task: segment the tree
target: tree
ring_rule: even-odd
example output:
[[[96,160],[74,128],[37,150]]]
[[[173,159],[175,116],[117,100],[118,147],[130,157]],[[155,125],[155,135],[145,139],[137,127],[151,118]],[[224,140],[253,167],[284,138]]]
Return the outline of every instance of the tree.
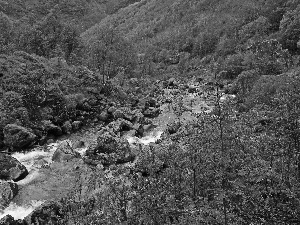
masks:
[[[98,70],[98,71],[103,77],[103,82],[105,82],[105,77],[110,78],[114,77],[119,72],[122,67],[126,75],[132,72],[136,65],[137,60],[137,56],[134,48],[132,44],[120,35],[116,29],[110,26],[105,26],[98,32],[96,40],[88,44],[89,53],[89,57],[88,62],[90,66]]]

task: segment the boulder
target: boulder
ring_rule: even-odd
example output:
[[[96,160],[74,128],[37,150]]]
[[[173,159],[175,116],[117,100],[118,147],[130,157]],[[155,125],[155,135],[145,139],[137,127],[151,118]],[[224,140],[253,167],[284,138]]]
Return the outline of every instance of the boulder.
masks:
[[[179,120],[175,120],[173,121],[167,125],[167,131],[170,133],[168,134],[173,134],[177,132],[181,126],[181,124]]]
[[[119,164],[120,163],[125,163],[131,161],[133,161],[135,157],[131,150],[130,146],[128,142],[125,138],[121,138],[107,131],[104,131],[98,136],[97,141],[95,144],[89,146],[89,148],[86,153],[87,158],[98,161],[102,162],[102,164],[106,165],[110,165],[115,163]]]
[[[159,108],[157,108],[149,107],[148,109],[143,112],[143,113],[145,117],[154,118],[158,116],[160,112]]]
[[[132,113],[134,114],[132,122],[134,123],[138,123],[143,124],[145,119],[144,115],[143,114],[143,113],[138,110],[137,110]]]
[[[8,154],[0,153],[0,179],[5,180],[9,180],[18,181],[24,178],[28,175],[28,171],[25,166],[21,164],[18,160]]]
[[[48,166],[49,162],[44,159],[40,159],[36,161],[35,162],[33,166],[36,168],[43,168],[47,166]]]
[[[140,137],[142,137],[144,132],[144,128],[142,124],[137,123],[133,125],[133,129],[136,131],[136,135]]]
[[[85,146],[85,145],[84,141],[80,140],[78,140],[73,143],[72,144],[72,148],[76,149],[77,148],[84,148]]]
[[[122,110],[118,109],[114,111],[113,114],[114,119],[117,119],[122,118],[122,120],[125,116],[124,112]]]
[[[75,131],[79,130],[83,124],[82,121],[75,121],[73,122],[72,123],[72,129]]]
[[[197,93],[197,87],[191,86],[189,86],[188,91],[188,93]]]
[[[110,115],[106,112],[105,111],[101,112],[101,114],[99,115],[99,119],[104,122],[108,122],[109,116]]]
[[[62,135],[62,129],[58,126],[54,125],[50,120],[43,120],[42,122],[44,129],[47,133],[49,135],[60,136]]]
[[[18,193],[18,185],[16,183],[10,182],[6,182],[0,181],[0,209],[2,209],[8,206],[11,201]]]
[[[77,152],[73,150],[73,149],[67,141],[63,141],[58,145],[57,149],[54,153],[52,157],[52,161],[57,162],[69,161],[70,160],[74,158],[80,158],[80,153]]]
[[[25,217],[24,221],[26,221],[26,224],[59,224],[59,220],[60,220],[65,217],[64,216],[61,210],[63,208],[60,202],[58,202],[51,201],[43,204],[26,217]]]
[[[1,219],[0,220],[0,225],[19,225],[24,223],[19,223],[19,222],[14,220],[14,219],[11,215],[7,215]]]
[[[109,107],[107,111],[109,114],[112,114],[118,109],[114,106],[110,106],[112,107]]]
[[[152,98],[148,98],[150,99],[147,99],[146,104],[146,106],[151,107],[157,107],[157,103],[156,99]]]
[[[129,109],[131,108],[126,107],[122,107],[113,112],[113,115],[114,119],[118,119],[120,118],[125,119],[130,121],[134,121],[133,120],[135,116],[134,113]]]
[[[70,134],[72,130],[72,125],[70,121],[66,121],[62,126],[62,131],[67,134]]]
[[[117,120],[112,122],[107,126],[111,128],[112,128],[113,132],[116,133],[125,131],[129,131],[129,130],[133,129],[133,124],[129,121],[122,119],[117,119]]]
[[[37,136],[27,129],[21,126],[14,124],[9,124],[5,126],[3,131],[4,137],[4,144],[10,147],[14,148],[19,149],[33,145],[37,138]]]

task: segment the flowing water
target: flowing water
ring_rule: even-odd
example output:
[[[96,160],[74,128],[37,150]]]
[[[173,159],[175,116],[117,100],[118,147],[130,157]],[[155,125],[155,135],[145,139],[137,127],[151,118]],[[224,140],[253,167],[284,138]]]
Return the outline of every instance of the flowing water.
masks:
[[[52,155],[53,155],[59,144],[59,142],[57,142],[44,147],[37,148],[30,152],[22,153],[16,153],[12,155],[25,166],[29,172],[29,175],[24,179],[16,183],[20,186],[24,186],[28,184],[38,178],[41,165],[51,164]],[[148,145],[151,143],[155,142],[160,138],[168,123],[176,118],[176,115],[172,112],[168,110],[168,105],[166,104],[161,107],[163,113],[153,120],[159,125],[155,129],[151,131],[145,136],[141,138],[129,136],[126,137],[130,145],[134,145],[139,144]],[[16,219],[22,219],[32,212],[35,209],[45,202],[42,200],[40,201],[31,201],[28,203],[20,206],[12,202],[7,208],[2,211],[0,209],[0,219],[9,214]],[[194,94],[189,94],[184,97],[184,101],[187,106],[191,107],[191,111],[195,113],[206,111],[211,111],[212,107],[206,104],[206,102],[200,97]],[[84,155],[87,148],[74,149],[82,155]],[[236,96],[229,96],[230,99]]]
[[[58,146],[60,142],[56,142],[45,147],[41,147],[31,150],[33,151],[22,153],[14,153],[12,156],[14,157],[21,163],[26,167],[29,173],[24,179],[17,182],[19,187],[24,186],[28,184],[33,181],[39,177],[39,170],[41,167],[40,161],[44,164],[50,164],[52,161],[52,157]],[[11,202],[9,206],[0,212],[0,219],[7,215],[11,215],[16,219],[24,219],[28,215],[34,210],[46,201],[40,200],[42,201],[32,201],[26,204],[22,205],[18,205],[13,202]],[[128,136],[127,139],[130,144],[138,144],[138,143],[146,145],[159,139],[163,131],[152,131],[146,136],[141,138]],[[75,149],[77,151],[82,155],[84,155],[87,148],[83,148]]]

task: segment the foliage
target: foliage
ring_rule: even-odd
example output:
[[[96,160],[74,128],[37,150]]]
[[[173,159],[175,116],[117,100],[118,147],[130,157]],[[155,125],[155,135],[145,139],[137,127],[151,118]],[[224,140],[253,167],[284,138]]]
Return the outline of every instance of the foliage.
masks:
[[[117,75],[118,72],[122,71],[126,74],[132,73],[135,67],[136,63],[136,55],[135,50],[132,44],[121,36],[113,27],[107,26],[98,31],[96,40],[91,43],[88,43],[89,54],[89,58],[88,62],[93,68],[97,69],[99,74],[103,75],[103,83],[105,77],[111,78]]]

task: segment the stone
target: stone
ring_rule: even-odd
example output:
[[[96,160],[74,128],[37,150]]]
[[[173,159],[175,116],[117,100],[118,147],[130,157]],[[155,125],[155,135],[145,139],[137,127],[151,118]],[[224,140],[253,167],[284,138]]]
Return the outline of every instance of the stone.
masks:
[[[129,121],[122,119],[117,119],[117,120],[112,122],[107,126],[111,128],[112,128],[113,132],[116,133],[120,132],[127,131],[131,130],[133,128],[133,124]]]
[[[16,183],[10,182],[6,182],[0,181],[0,209],[3,208],[7,207],[12,200],[18,193],[18,185]]]
[[[58,126],[54,125],[50,120],[43,120],[42,122],[44,129],[47,133],[49,135],[60,136],[62,135],[62,129]]]
[[[112,114],[118,109],[114,106],[110,106],[112,107],[109,107],[107,111],[109,114]]]
[[[27,129],[21,126],[14,124],[9,124],[5,126],[3,131],[4,137],[4,143],[6,146],[14,148],[19,149],[31,146],[34,144],[37,138],[37,136]]]
[[[177,132],[181,126],[181,124],[179,120],[175,120],[171,122],[172,123],[167,124],[167,131],[170,133],[168,134],[173,134]]]
[[[60,202],[50,201],[43,204],[37,208],[31,213],[26,217],[25,217],[24,221],[26,221],[26,224],[59,224],[59,220],[65,217],[64,216],[61,210],[63,207]]]
[[[144,115],[143,114],[143,113],[138,110],[137,110],[132,113],[134,114],[132,122],[134,123],[138,123],[143,124],[145,119]]]
[[[140,137],[142,137],[144,133],[144,128],[142,124],[137,123],[133,125],[133,129],[136,130],[136,135]]]
[[[82,121],[76,121],[72,122],[72,129],[75,131],[79,130],[82,126],[83,125]]]
[[[75,141],[72,145],[72,148],[76,149],[77,148],[84,148],[85,146],[85,145],[84,141],[80,140]]]
[[[48,162],[44,159],[40,159],[36,161],[33,166],[36,168],[42,168],[48,165]]]
[[[52,161],[57,162],[69,161],[75,158],[81,158],[80,153],[77,152],[73,150],[73,149],[67,141],[62,141],[58,146],[52,157]]]
[[[123,111],[119,109],[118,109],[114,111],[113,114],[114,119],[117,119],[122,118],[122,120],[125,116]]]
[[[15,181],[15,182],[23,179],[28,175],[28,171],[25,166],[21,164],[18,160],[13,157],[9,155],[4,153],[0,153],[0,179],[3,180],[11,180]]]
[[[143,113],[145,117],[154,118],[158,116],[160,112],[159,108],[157,108],[149,107],[148,109],[143,112]]]
[[[103,163],[101,164],[107,165],[123,163],[129,162],[134,160],[135,157],[131,150],[129,143],[126,139],[121,137],[121,138],[113,134],[108,131],[104,131],[98,136],[97,141],[95,144],[90,145],[86,153],[87,158],[94,160],[97,162],[99,161]]]
[[[109,116],[110,115],[106,112],[105,111],[101,112],[101,114],[99,116],[99,120],[104,122],[108,122]]]
[[[70,134],[72,130],[72,125],[70,121],[66,121],[62,126],[62,131],[66,134]]]
[[[18,225],[23,223],[18,223],[18,221],[15,221],[13,217],[11,215],[7,215],[1,219],[0,220],[0,225]]]
[[[197,87],[191,86],[189,86],[188,91],[188,93],[197,93]]]

